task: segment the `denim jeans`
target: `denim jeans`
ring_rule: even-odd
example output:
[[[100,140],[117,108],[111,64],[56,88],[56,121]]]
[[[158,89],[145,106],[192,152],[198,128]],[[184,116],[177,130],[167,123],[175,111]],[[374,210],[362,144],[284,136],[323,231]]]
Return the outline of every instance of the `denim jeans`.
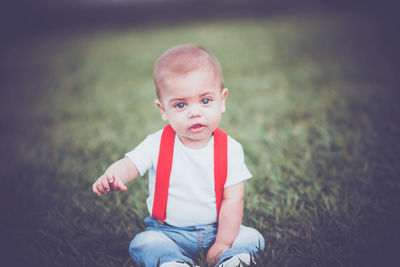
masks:
[[[217,232],[217,223],[213,224],[185,227],[174,227],[166,224],[162,224],[152,217],[146,217],[145,222],[147,227],[145,231],[138,234],[131,242],[129,248],[129,252],[134,262],[140,266],[153,267],[157,265],[159,259],[161,264],[168,262],[184,262],[194,265],[193,259],[199,258],[201,254],[206,255],[209,248],[213,245]],[[252,228],[241,225],[238,235],[230,248],[221,255],[217,265],[235,255],[242,253],[252,253],[257,254],[259,248],[263,251],[265,243],[264,239],[258,231]]]

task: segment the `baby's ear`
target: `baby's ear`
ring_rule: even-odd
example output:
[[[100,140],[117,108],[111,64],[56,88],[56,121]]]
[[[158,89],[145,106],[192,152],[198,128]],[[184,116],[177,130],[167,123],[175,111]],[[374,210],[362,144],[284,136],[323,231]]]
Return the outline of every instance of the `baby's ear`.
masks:
[[[165,121],[169,120],[168,119],[166,114],[165,109],[163,106],[163,105],[159,99],[157,99],[156,98],[155,103],[160,110],[162,119]]]
[[[228,94],[228,89],[226,88],[225,87],[222,91],[221,96],[222,100],[221,107],[221,112],[224,113],[226,109],[225,102],[226,98]]]

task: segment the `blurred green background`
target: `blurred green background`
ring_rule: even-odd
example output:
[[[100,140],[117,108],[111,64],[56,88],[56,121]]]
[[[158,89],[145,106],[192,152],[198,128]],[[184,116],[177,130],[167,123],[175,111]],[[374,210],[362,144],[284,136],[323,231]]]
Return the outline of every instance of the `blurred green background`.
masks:
[[[258,259],[257,266],[397,266],[400,216],[399,145],[398,40],[392,6],[374,6],[369,2],[347,5],[312,1],[307,5],[271,2],[247,4],[241,2],[213,4],[161,4],[153,1],[151,5],[132,5],[52,6],[45,3],[29,10],[32,5],[10,6],[8,34],[2,37],[0,110],[1,140],[1,245],[5,266],[133,266],[128,253],[129,241],[144,228],[143,220],[146,216],[147,178],[140,177],[130,184],[127,192],[116,192],[98,198],[91,191],[91,185],[112,162],[121,158],[144,138],[164,126],[154,102],[156,97],[152,80],[152,65],[162,52],[174,45],[185,43],[199,44],[213,52],[220,61],[229,93],[221,127],[244,145],[247,164],[254,177],[246,185],[244,224],[257,228],[265,237],[267,246]],[[206,266],[205,260],[199,259],[199,264]]]

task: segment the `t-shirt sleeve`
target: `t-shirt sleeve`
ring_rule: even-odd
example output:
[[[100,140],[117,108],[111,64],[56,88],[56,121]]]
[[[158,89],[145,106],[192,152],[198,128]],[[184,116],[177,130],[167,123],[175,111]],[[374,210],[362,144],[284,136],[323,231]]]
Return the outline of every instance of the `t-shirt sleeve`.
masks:
[[[228,144],[228,165],[227,178],[224,188],[228,187],[236,184],[246,180],[252,177],[252,175],[249,171],[245,163],[244,158],[244,154],[243,150],[242,145],[235,140],[229,137]]]
[[[125,154],[125,157],[129,159],[134,163],[138,170],[141,176],[143,176],[146,172],[148,170],[152,167],[153,163],[153,161],[154,153],[158,153],[158,149],[159,143],[157,145],[157,139],[158,135],[157,134],[154,134],[147,136],[138,146],[131,151]]]

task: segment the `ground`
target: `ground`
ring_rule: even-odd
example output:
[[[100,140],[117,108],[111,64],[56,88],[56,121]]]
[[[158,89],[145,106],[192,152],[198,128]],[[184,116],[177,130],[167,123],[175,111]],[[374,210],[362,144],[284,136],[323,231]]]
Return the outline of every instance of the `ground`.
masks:
[[[258,259],[257,266],[393,266],[400,233],[397,228],[400,222],[399,145],[397,139],[399,135],[397,72],[398,63],[396,50],[398,42],[394,35],[395,23],[383,14],[336,11],[303,12],[268,16],[211,19],[188,22],[171,22],[167,25],[151,24],[104,28],[99,30],[54,32],[9,39],[1,64],[1,152],[2,172],[1,203],[2,217],[1,221],[2,251],[15,266],[133,266],[127,250],[131,238],[144,229],[143,219],[148,215],[145,205],[147,190],[147,177],[138,178],[128,186],[128,191],[112,193],[100,198],[91,192],[91,185],[110,163],[122,157],[148,134],[161,128],[163,124],[154,102],[156,96],[151,76],[154,62],[163,51],[176,44],[193,43],[202,45],[214,53],[220,61],[224,72],[225,85],[229,88],[227,111],[223,117],[221,127],[242,143],[245,150],[246,162],[254,177],[246,185],[244,224],[257,228],[265,237],[267,246]]]

